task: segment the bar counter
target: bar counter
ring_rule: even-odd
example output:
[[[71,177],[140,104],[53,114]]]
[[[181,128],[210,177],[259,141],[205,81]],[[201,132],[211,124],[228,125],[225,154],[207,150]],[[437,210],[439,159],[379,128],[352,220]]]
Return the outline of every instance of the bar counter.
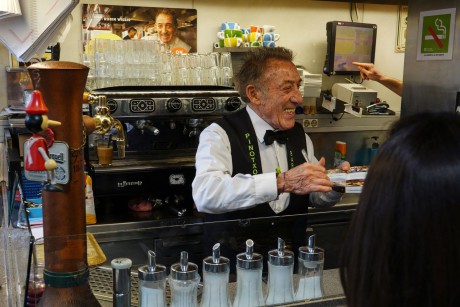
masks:
[[[30,241],[30,234],[28,230],[9,226],[6,218],[7,206],[2,206],[2,228],[0,251],[0,274],[1,280],[0,301],[7,303],[3,306],[20,306],[24,297],[24,286],[26,278]],[[345,301],[337,267],[324,270],[323,279],[325,295],[324,299],[291,303],[283,306],[345,306]],[[115,256],[106,252],[108,260],[99,266],[90,268],[90,284],[96,297],[100,302],[102,306],[112,306],[112,291],[112,272],[110,268],[110,262]],[[349,214],[355,210],[358,200],[358,194],[346,194],[340,203],[330,209],[311,209],[309,217],[317,220],[329,212],[341,214]],[[130,240],[130,236],[134,234],[149,235],[143,227],[151,227],[149,230],[166,227],[161,221],[146,221],[139,224],[122,225],[124,229],[121,235],[124,240]],[[93,233],[99,243],[109,240],[119,230],[107,225],[96,224],[87,227],[87,231]],[[137,267],[132,267],[132,306],[137,306]],[[180,225],[180,221],[172,228],[183,227],[188,231],[196,226],[192,223],[200,224],[200,220],[193,220],[191,225]],[[229,286],[229,293],[231,300],[235,296],[236,283],[231,282]],[[6,193],[2,193],[2,203],[7,205]],[[112,251],[122,255],[129,251]],[[2,191],[7,191],[4,182]],[[294,285],[297,279],[294,275]]]

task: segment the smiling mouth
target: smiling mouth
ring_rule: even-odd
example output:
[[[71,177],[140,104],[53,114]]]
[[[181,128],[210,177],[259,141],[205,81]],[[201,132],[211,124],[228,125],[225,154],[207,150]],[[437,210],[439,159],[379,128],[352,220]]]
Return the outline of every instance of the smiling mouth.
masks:
[[[286,108],[285,110],[284,108],[284,112],[290,114],[295,114],[295,109],[293,108]]]

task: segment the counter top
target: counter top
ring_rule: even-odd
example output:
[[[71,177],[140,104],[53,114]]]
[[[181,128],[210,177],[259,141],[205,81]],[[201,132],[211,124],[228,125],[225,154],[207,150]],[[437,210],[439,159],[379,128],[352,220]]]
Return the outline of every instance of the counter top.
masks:
[[[311,208],[309,209],[309,213],[331,212],[338,211],[342,210],[355,209],[358,203],[360,194],[354,193],[347,193],[342,196],[342,197],[341,201],[337,203],[337,204],[331,207],[327,208]]]
[[[24,275],[27,269],[27,254],[30,237],[29,232],[25,229],[7,227],[1,227],[2,231],[2,237],[0,249],[0,277],[2,281],[0,285],[0,301],[7,302],[7,306],[15,306],[19,304],[23,294],[21,285],[25,279]],[[343,290],[341,286],[338,269],[332,269],[330,270],[325,270],[323,275],[325,295],[324,299],[293,303],[283,306],[345,306],[345,299],[343,295]],[[319,216],[333,212],[340,214],[344,213],[351,214],[355,209],[359,199],[359,194],[345,194],[341,202],[334,207],[325,209],[317,208],[311,209],[311,216]],[[133,224],[121,231],[128,235],[139,228],[139,224]],[[99,228],[105,226],[96,225],[94,226],[88,226],[88,231],[95,233],[99,230],[106,231],[109,229]],[[230,295],[234,295],[236,283],[230,283]],[[112,302],[108,302],[107,298],[101,300],[102,306],[111,306]],[[174,223],[174,227],[179,226],[184,227],[183,221],[179,220]],[[105,282],[110,290],[112,284],[106,277]],[[12,279],[11,276],[19,273],[20,277],[16,276]],[[192,222],[204,223],[198,219]],[[111,270],[108,270],[109,277],[111,278]],[[3,201],[5,201],[5,193],[3,193]],[[4,226],[5,219],[3,217],[2,221]],[[186,227],[186,231],[190,231],[190,228]],[[14,248],[11,246],[14,241]]]
[[[204,224],[203,218],[199,216],[186,216],[180,218],[160,219],[144,220],[132,222],[119,223],[96,224],[87,226],[87,231],[94,234],[104,234],[124,232],[124,233],[139,229],[161,228],[180,227],[182,228],[188,226]],[[308,214],[313,215],[319,215],[327,213],[334,213],[354,211],[358,202],[360,194],[344,194],[341,201],[332,207],[326,208],[310,208]]]
[[[333,120],[331,112],[327,114],[319,114],[311,115],[297,114],[295,118],[297,122],[301,123],[308,134],[314,133],[333,132],[350,132],[363,131],[386,130],[396,121],[400,118],[399,114],[393,115],[363,115],[359,117],[346,113],[342,116],[339,114],[340,120]]]

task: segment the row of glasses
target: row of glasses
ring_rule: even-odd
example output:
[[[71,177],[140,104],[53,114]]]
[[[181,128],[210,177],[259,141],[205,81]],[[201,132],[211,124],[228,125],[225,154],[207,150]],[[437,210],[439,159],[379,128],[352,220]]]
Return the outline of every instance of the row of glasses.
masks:
[[[212,85],[233,86],[233,73],[230,52],[219,53],[215,52],[204,54],[195,53],[181,54],[172,54],[159,40],[118,40],[96,39],[89,41],[81,58],[83,64],[90,68],[87,85],[89,89],[129,85]]]

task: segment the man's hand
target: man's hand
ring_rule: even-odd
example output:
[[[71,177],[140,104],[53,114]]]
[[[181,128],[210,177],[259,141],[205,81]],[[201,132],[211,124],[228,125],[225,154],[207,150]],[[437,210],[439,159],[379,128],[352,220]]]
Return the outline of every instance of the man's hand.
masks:
[[[351,167],[349,162],[347,161],[345,161],[339,165],[339,168],[343,171],[349,171]]]
[[[364,80],[370,80],[379,81],[381,80],[383,76],[377,68],[376,69],[373,63],[370,63],[352,62],[352,64],[358,67],[360,71],[361,78]]]
[[[328,178],[325,166],[325,160],[323,156],[318,163],[304,163],[293,168],[282,175],[278,176],[278,180],[285,180],[281,182],[281,186],[284,186],[284,192],[287,192],[304,195],[313,192],[330,192],[333,182]]]
[[[359,68],[361,77],[364,80],[373,80],[378,82],[385,86],[389,89],[401,97],[402,93],[403,85],[402,81],[382,74],[380,72],[372,63],[367,63],[353,62],[351,63]]]

